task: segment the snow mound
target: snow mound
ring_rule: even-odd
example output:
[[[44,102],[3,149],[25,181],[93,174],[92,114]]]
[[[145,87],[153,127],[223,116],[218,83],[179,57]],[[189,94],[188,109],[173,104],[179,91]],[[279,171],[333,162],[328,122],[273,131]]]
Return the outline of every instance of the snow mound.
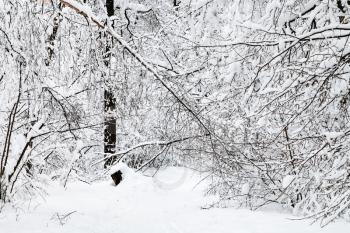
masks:
[[[110,177],[114,172],[120,171],[122,174],[122,179],[120,183],[118,186],[119,191],[124,191],[125,189],[127,193],[132,190],[138,191],[136,190],[144,190],[149,189],[150,186],[154,186],[151,184],[153,183],[151,178],[143,176],[142,174],[137,172],[132,168],[129,167],[126,163],[120,162],[110,167],[109,173]]]
[[[128,165],[122,162],[120,162],[114,165],[110,168],[109,173],[111,175],[119,170],[123,173],[123,178],[128,176],[130,175],[134,175],[135,173],[135,171],[131,168],[127,166]]]

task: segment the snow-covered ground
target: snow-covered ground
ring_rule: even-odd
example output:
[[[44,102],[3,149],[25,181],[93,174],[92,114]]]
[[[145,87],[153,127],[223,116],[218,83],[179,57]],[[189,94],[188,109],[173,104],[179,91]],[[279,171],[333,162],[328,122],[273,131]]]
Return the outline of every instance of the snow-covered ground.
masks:
[[[179,168],[169,168],[160,172],[153,178],[140,175],[129,171],[123,181],[116,187],[112,185],[110,181],[101,182],[90,185],[82,182],[76,183],[70,183],[66,189],[58,185],[50,187],[46,201],[38,205],[36,201],[23,208],[29,210],[17,212],[6,208],[0,215],[0,233],[47,233],[56,232],[79,233],[206,233],[317,233],[344,233],[349,232],[349,224],[341,222],[332,224],[322,229],[316,224],[312,225],[307,221],[293,221],[291,215],[274,212],[252,211],[241,209],[213,209],[205,210],[200,207],[211,202],[209,197],[203,197],[202,192],[203,185],[196,185],[201,177],[187,169]]]

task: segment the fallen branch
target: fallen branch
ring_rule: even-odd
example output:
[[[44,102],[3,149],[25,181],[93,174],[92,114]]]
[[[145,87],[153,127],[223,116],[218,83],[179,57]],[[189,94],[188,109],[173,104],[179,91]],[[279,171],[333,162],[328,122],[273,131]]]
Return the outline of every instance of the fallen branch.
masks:
[[[152,162],[158,157],[162,154],[163,154],[163,152],[169,147],[165,146],[164,146],[162,150],[157,154],[150,159],[144,163],[138,168],[137,168],[136,172],[140,171],[141,170],[146,166]]]
[[[60,0],[61,3],[67,7],[71,8],[79,14],[89,19],[93,22],[100,28],[104,30],[109,34],[116,39],[116,41],[136,59],[139,63],[155,77],[155,79],[159,81],[170,93],[195,119],[205,130],[208,134],[212,134],[208,128],[202,121],[196,113],[185,103],[183,99],[174,92],[164,81],[162,76],[158,74],[156,70],[137,53],[120,35],[115,32],[112,26],[108,23],[106,25],[100,21],[100,20],[97,16],[93,14],[90,8],[79,3],[74,0]]]
[[[148,146],[154,145],[158,146],[162,146],[166,147],[172,144],[179,142],[185,141],[191,139],[201,138],[202,137],[209,136],[209,134],[204,134],[206,135],[199,135],[186,137],[173,140],[169,141],[150,141],[141,143],[127,149],[116,152],[117,153],[110,154],[102,159],[99,160],[93,164],[93,166],[97,165],[99,163],[103,162],[108,159],[112,157],[121,156],[117,161],[118,162],[127,154],[134,150]]]

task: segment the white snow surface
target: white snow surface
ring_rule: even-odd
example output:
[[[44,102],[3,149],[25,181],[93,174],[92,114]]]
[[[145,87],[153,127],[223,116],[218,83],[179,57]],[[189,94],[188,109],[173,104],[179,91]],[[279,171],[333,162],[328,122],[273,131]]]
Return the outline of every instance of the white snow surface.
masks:
[[[40,203],[33,201],[20,211],[6,208],[0,213],[0,233],[51,233],[56,232],[79,233],[195,233],[306,233],[344,233],[349,232],[349,224],[342,222],[337,222],[321,229],[318,224],[310,225],[310,221],[294,221],[289,219],[294,217],[288,214],[271,211],[252,211],[244,209],[227,208],[223,209],[216,208],[205,210],[200,207],[209,204],[212,198],[203,196],[204,183],[197,184],[202,178],[196,173],[184,168],[172,168],[159,171],[155,177],[148,177],[132,172],[126,174],[127,178],[121,182],[118,186],[114,186],[109,180],[91,184],[81,182],[69,183],[65,189],[58,184],[50,186],[46,200]]]

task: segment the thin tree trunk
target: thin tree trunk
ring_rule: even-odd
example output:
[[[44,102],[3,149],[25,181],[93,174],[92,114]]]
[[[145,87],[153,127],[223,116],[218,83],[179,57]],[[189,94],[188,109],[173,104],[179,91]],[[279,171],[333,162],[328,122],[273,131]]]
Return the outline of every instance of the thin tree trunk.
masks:
[[[49,66],[51,62],[54,55],[54,48],[57,35],[61,20],[61,15],[62,5],[60,2],[58,5],[58,11],[56,14],[56,15],[53,20],[53,27],[52,32],[47,40],[47,44],[48,44],[47,48],[48,56],[45,60],[45,64],[48,66]]]
[[[105,114],[104,127],[105,127],[104,132],[104,152],[106,157],[108,157],[104,165],[105,168],[111,165],[115,162],[116,158],[112,156],[111,158],[109,155],[115,153],[116,141],[116,119],[113,114],[116,108],[116,101],[114,97],[113,90],[111,90],[107,87],[105,87],[104,94],[104,110]],[[106,8],[108,16],[110,17],[114,15],[114,0],[106,0]],[[105,63],[107,70],[110,66],[109,57],[110,59],[110,53],[108,53],[110,49],[109,43],[113,43],[110,40],[107,44],[106,51],[107,57]]]

